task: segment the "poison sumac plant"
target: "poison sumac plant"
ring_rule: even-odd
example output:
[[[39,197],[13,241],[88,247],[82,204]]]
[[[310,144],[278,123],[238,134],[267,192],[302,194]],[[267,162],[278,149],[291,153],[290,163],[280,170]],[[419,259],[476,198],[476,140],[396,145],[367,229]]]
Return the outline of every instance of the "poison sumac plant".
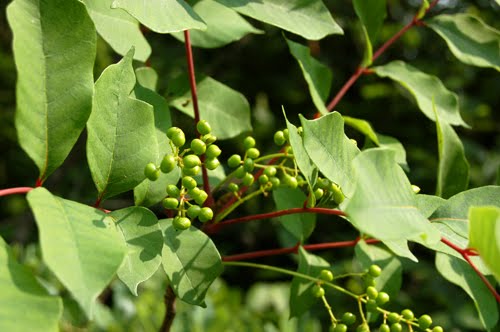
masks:
[[[38,228],[43,266],[53,273],[52,284],[18,262],[9,245],[0,238],[0,331],[53,331],[83,324],[82,314],[105,330],[112,324],[103,317],[110,312],[103,304],[116,277],[136,296],[139,284],[151,278],[161,266],[167,277],[165,296],[166,311],[161,329],[170,331],[175,315],[175,300],[206,307],[205,295],[225,266],[264,269],[290,277],[290,317],[303,317],[317,302],[324,306],[330,331],[378,329],[385,332],[418,329],[437,332],[442,330],[422,308],[388,310],[387,305],[400,289],[393,280],[402,277],[400,257],[418,262],[408,245],[409,240],[435,253],[437,271],[450,282],[463,288],[475,304],[485,330],[497,325],[500,296],[494,285],[500,278],[500,186],[468,189],[469,165],[454,126],[468,127],[459,111],[458,97],[437,78],[402,60],[374,62],[411,27],[419,26],[436,31],[456,58],[467,65],[500,69],[500,33],[475,16],[462,13],[440,14],[438,0],[424,1],[409,22],[373,52],[387,13],[386,0],[352,1],[365,51],[358,68],[329,102],[332,71],[312,56],[309,47],[288,38],[293,34],[314,41],[343,31],[321,0],[258,1],[228,0],[200,0],[191,6],[182,1],[84,0],[13,0],[7,7],[7,17],[13,33],[13,51],[18,74],[16,124],[19,144],[39,169],[35,188],[11,188],[0,191],[2,196],[25,193]],[[238,40],[250,33],[262,33],[240,15],[284,29],[283,41],[300,66],[317,113],[313,120],[300,115],[299,127],[285,118],[286,126],[267,139],[275,144],[275,152],[263,155],[253,136],[245,136],[240,145],[244,149],[223,159],[217,142],[248,134],[252,129],[249,104],[242,94],[208,76],[196,81],[192,47],[217,48]],[[410,184],[403,145],[395,138],[381,135],[365,120],[332,111],[360,76],[370,74],[393,80],[408,90],[423,114],[437,126],[438,156],[436,195],[418,194],[419,186]],[[278,217],[294,246],[221,256],[211,237],[233,225]],[[59,197],[43,186],[48,177],[61,166],[85,128],[87,161],[97,192],[94,206]],[[151,52],[145,33],[169,34],[185,43],[189,89],[177,89],[166,99],[156,91],[157,74],[147,61]],[[350,240],[321,243],[310,243],[319,213],[347,221],[360,235]],[[359,267],[337,275],[330,261],[311,253],[316,250],[352,247]],[[106,68],[94,82],[97,34],[124,58]],[[274,200],[275,210],[230,218],[241,205],[259,196]],[[297,270],[242,261],[291,253],[299,260]],[[100,207],[108,198],[133,190],[135,205],[110,212]],[[192,128],[172,127],[170,106],[193,118]],[[352,299],[356,312],[332,305],[332,298],[340,295]],[[361,134],[364,144],[345,135],[345,124]],[[345,285],[343,278],[361,281],[357,290]],[[155,213],[148,208],[162,204],[163,211]]]

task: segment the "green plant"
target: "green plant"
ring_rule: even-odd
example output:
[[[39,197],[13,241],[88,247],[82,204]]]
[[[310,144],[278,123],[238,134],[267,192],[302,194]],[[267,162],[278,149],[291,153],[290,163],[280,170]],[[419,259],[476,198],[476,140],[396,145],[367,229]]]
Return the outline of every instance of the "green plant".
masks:
[[[284,105],[285,128],[270,134],[266,141],[277,145],[271,153],[251,135],[250,107],[244,96],[210,77],[196,81],[192,47],[220,47],[251,33],[260,33],[238,14],[247,16],[312,41],[343,32],[321,0],[272,1],[202,0],[191,6],[181,1],[145,2],[118,0],[104,2],[69,0],[46,1],[14,0],[6,10],[14,38],[13,47],[18,74],[16,124],[19,143],[40,171],[34,188],[11,188],[0,191],[0,196],[25,193],[38,228],[43,265],[53,274],[49,282],[18,262],[9,245],[0,238],[0,287],[0,331],[57,330],[60,325],[78,326],[78,317],[96,321],[103,330],[113,325],[103,318],[107,312],[104,293],[113,291],[113,280],[118,279],[136,296],[139,286],[162,267],[166,275],[165,306],[161,330],[168,331],[174,323],[176,299],[204,308],[209,287],[223,273],[223,267],[262,269],[292,278],[289,291],[291,317],[304,317],[318,302],[324,309],[330,330],[341,332],[351,329],[365,332],[378,325],[381,331],[423,330],[442,331],[429,315],[415,316],[422,308],[392,311],[387,307],[398,292],[402,266],[398,257],[418,261],[408,245],[410,241],[435,254],[437,271],[452,283],[462,287],[475,303],[483,328],[490,329],[497,325],[500,296],[494,286],[500,277],[500,216],[500,187],[492,185],[468,189],[469,167],[462,144],[453,126],[467,126],[459,111],[457,96],[438,79],[399,59],[375,66],[374,62],[408,30],[419,25],[432,29],[444,39],[453,55],[465,64],[500,70],[500,33],[471,14],[441,14],[434,10],[439,1],[423,1],[411,21],[373,52],[386,16],[386,1],[352,1],[364,43],[361,65],[327,104],[332,80],[330,69],[312,56],[309,48],[285,35],[282,40],[300,66],[316,111],[315,120],[299,115],[300,127],[294,126]],[[438,156],[436,195],[418,194],[418,188],[410,183],[404,147],[397,139],[379,134],[368,121],[332,111],[355,82],[365,74],[396,81],[412,94],[422,114],[436,124]],[[156,73],[152,67],[134,67],[133,60],[146,63],[151,49],[139,29],[139,22],[151,32],[170,34],[186,43],[187,81],[176,84],[166,99],[156,91]],[[46,181],[64,162],[85,127],[88,166],[97,191],[94,206],[62,198],[45,188]],[[283,247],[221,256],[213,238],[235,224],[273,218],[280,220]],[[335,222],[346,222],[358,235],[353,240],[341,241],[333,235],[330,242],[309,243],[319,215],[330,215]],[[94,83],[97,33],[123,58],[106,68]],[[343,269],[312,251],[353,247],[358,268]],[[292,253],[298,261],[297,270],[242,261]],[[275,211],[256,211],[250,215],[234,216],[235,211],[259,197],[274,200]],[[107,199],[133,190],[135,205],[110,211],[102,207]],[[193,118],[192,124],[184,129],[172,125],[169,106]],[[243,136],[238,153],[225,153],[217,142]],[[342,296],[352,302],[357,314],[331,305],[331,297]],[[130,35],[116,34],[116,24],[129,29]],[[355,132],[357,140],[347,137],[347,126]],[[228,154],[227,167],[221,166],[222,154]],[[153,212],[160,202],[164,210]]]

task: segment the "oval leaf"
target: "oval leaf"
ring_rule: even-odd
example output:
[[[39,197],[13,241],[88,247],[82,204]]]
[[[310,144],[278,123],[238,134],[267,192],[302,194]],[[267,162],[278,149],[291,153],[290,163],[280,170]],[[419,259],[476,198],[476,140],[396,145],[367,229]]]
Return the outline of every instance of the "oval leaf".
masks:
[[[95,28],[83,4],[76,0],[37,1],[33,0],[15,0],[7,7],[7,17],[14,36],[13,46],[18,76],[16,89],[17,99],[17,108],[15,116],[15,122],[20,145],[35,163],[40,171],[39,178],[42,182],[56,169],[62,164],[80,135],[91,112],[93,88],[93,68],[96,50]]]
[[[43,259],[46,264],[71,293],[91,320],[96,298],[111,281],[122,263],[126,252],[125,243],[113,222],[105,213],[97,209],[71,201],[62,199],[54,196],[44,188],[40,187],[29,192],[27,198],[34,215],[39,231],[40,243]]]

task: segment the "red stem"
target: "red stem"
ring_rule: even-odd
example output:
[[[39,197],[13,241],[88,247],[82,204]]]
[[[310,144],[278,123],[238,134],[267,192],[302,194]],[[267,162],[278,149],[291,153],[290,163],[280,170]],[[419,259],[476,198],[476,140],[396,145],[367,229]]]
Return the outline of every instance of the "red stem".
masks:
[[[469,257],[477,255],[473,249],[467,248],[463,249],[459,247],[447,239],[442,236],[441,241],[442,242],[462,255],[462,256],[473,269],[496,299],[499,304],[500,302],[500,296],[493,285],[489,281],[478,269]]]
[[[343,97],[345,94],[355,82],[364,72],[363,68],[359,67],[356,71],[338,92],[333,99],[327,106],[327,111],[332,111],[333,109]]]
[[[194,113],[195,128],[196,130],[196,125],[200,120],[200,115],[198,102],[196,82],[193,55],[189,31],[185,29],[184,34],[185,44],[187,63],[188,67],[189,79],[192,101]],[[209,182],[208,173],[204,163],[205,159],[204,154],[200,158],[202,162],[202,170],[203,186],[204,190],[208,195],[207,199],[203,205],[212,207],[214,204],[214,200],[211,191]],[[198,136],[201,135],[197,132]]]
[[[33,189],[35,189],[31,187],[15,187],[17,188],[12,188],[4,189],[0,190],[0,197],[2,196],[6,196],[16,194],[23,194],[27,193]]]

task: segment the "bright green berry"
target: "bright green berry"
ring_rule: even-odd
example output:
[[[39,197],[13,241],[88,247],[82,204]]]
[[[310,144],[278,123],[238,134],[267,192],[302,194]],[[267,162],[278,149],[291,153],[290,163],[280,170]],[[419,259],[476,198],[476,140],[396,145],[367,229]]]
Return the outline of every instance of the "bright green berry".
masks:
[[[254,148],[251,148],[247,150],[246,154],[248,158],[255,159],[259,157],[260,155],[260,151],[258,149]]]
[[[324,190],[330,189],[329,188],[331,182],[328,179],[324,178],[320,178],[317,180],[318,186],[318,187]]]
[[[334,200],[336,204],[341,204],[344,200],[344,195],[341,190],[339,186],[333,183],[331,183],[330,188],[329,188],[332,194]]]
[[[237,154],[233,154],[228,160],[227,163],[230,168],[235,168],[239,166],[240,166],[241,162],[241,156]]]
[[[390,328],[388,324],[381,324],[379,328],[379,332],[390,332]]]
[[[366,287],[371,286],[375,286],[376,283],[374,278],[370,275],[365,275],[363,279],[364,283]]]
[[[345,312],[342,317],[341,321],[345,324],[347,325],[351,325],[355,323],[356,319],[356,317],[353,313],[349,312]]]
[[[400,321],[401,317],[398,313],[394,312],[392,312],[388,314],[387,319],[390,323],[395,324],[393,323],[398,323]]]
[[[315,297],[319,298],[324,296],[325,295],[325,291],[324,288],[317,284],[315,284],[312,288],[312,292]]]
[[[158,169],[154,163],[148,163],[145,168],[144,171],[144,175],[151,181],[155,181],[159,178],[160,174],[160,170]]]
[[[191,222],[190,219],[186,218],[187,217],[176,216],[173,221],[173,225],[175,229],[179,230],[183,230],[187,229],[191,226]]]
[[[432,332],[443,332],[443,328],[440,326],[435,326],[434,328],[433,326]]]
[[[211,130],[211,126],[209,124],[206,120],[201,120],[197,123],[196,127],[199,134],[202,135],[210,134]]]
[[[367,287],[366,292],[369,298],[372,299],[376,299],[378,295],[378,292],[376,288],[372,286],[368,286],[370,287]]]
[[[363,325],[359,325],[356,329],[356,332],[369,332],[370,330],[368,325],[366,324],[361,324]]]
[[[196,138],[192,140],[190,146],[192,151],[197,155],[201,155],[206,152],[207,148],[205,142],[204,142],[200,139]]]
[[[276,175],[277,174],[277,170],[274,166],[270,166],[264,169],[264,174],[268,176],[268,177],[272,177]]]
[[[424,330],[428,328],[432,325],[432,318],[428,315],[424,314],[418,319],[418,323],[421,329],[425,329]]]
[[[346,332],[347,330],[347,326],[344,324],[337,324],[335,327],[334,332]]]
[[[166,134],[169,139],[172,139],[172,137],[179,134],[179,133],[183,131],[180,128],[176,127],[172,127],[167,130]]]
[[[169,173],[175,168],[176,164],[177,164],[176,159],[173,155],[165,155],[161,162],[160,167],[161,172],[168,174]]]
[[[273,189],[273,190],[278,188],[279,187],[281,182],[280,182],[279,178],[272,176],[274,177],[270,177],[269,180],[271,183],[271,189]]]
[[[231,183],[228,185],[228,189],[232,192],[237,192],[239,190],[239,186],[235,183]]]
[[[371,299],[370,299],[366,302],[365,306],[367,311],[370,312],[374,312],[376,311],[378,306],[375,300]]]
[[[193,199],[197,198],[200,194],[203,191],[200,188],[196,187],[193,188],[188,191],[189,196]]]
[[[211,134],[207,134],[203,136],[202,137],[201,139],[208,145],[212,144],[213,143],[217,140],[217,137]]]
[[[267,184],[269,181],[269,177],[267,175],[263,174],[258,178],[260,179],[258,179],[260,184],[263,185]]]
[[[198,218],[201,222],[206,222],[212,219],[213,217],[213,212],[211,208],[207,207],[203,207],[200,211]]]
[[[180,147],[184,145],[186,141],[185,135],[183,131],[179,129],[179,130],[174,133],[170,139],[172,142],[176,147]],[[167,133],[168,135],[168,130]]]
[[[191,154],[184,157],[183,160],[184,167],[191,168],[193,168],[201,165],[201,161],[199,157],[196,155]]]
[[[323,189],[319,188],[318,188],[314,191],[314,195],[316,199],[317,200],[321,199],[323,197],[324,193]]]
[[[246,158],[244,161],[243,165],[246,172],[252,172],[254,168],[254,163],[253,159],[249,158]]]
[[[219,165],[220,167],[220,162],[217,158],[213,157],[215,158],[208,158],[205,160],[205,164],[206,168],[210,170],[215,170]]]
[[[288,128],[285,128],[283,131],[283,133],[286,141],[287,140],[289,139],[289,132]]]
[[[381,272],[382,272],[381,268],[377,265],[374,264],[369,267],[368,272],[371,276],[375,278],[379,276],[380,276]]]
[[[205,153],[207,158],[214,158],[218,157],[221,153],[222,152],[220,148],[217,145],[213,144],[209,146],[208,147]]]
[[[196,187],[197,185],[197,184],[196,180],[189,176],[184,176],[182,179],[182,185],[189,190],[190,190]]]
[[[249,136],[245,138],[243,142],[244,149],[247,150],[254,147],[256,143],[254,138],[250,136]]]
[[[291,176],[287,174],[285,174],[282,179],[282,183],[287,186],[293,189],[296,188],[297,188],[298,184],[296,177]]]
[[[401,324],[399,323],[395,323],[390,326],[390,332],[401,332],[402,330],[403,329]]]
[[[379,292],[377,297],[376,300],[378,305],[382,305],[388,302],[389,302],[390,298],[388,294],[385,292]]]
[[[179,203],[179,202],[176,198],[170,197],[166,198],[162,201],[162,203],[163,207],[166,209],[175,209],[178,207]]]
[[[277,131],[274,135],[274,143],[279,146],[281,146],[286,143],[286,139],[283,131]]]
[[[197,205],[193,205],[189,207],[186,213],[187,213],[188,216],[193,219],[198,217],[199,214],[201,210],[201,207]]]
[[[196,203],[200,205],[201,205],[205,202],[208,197],[208,195],[205,191],[200,189],[200,190],[199,194],[194,197],[193,197]]]
[[[249,186],[253,184],[254,180],[254,178],[252,174],[250,173],[246,173],[242,180],[242,182],[245,186]]]
[[[409,309],[404,309],[401,313],[401,314],[405,320],[406,320],[410,321],[414,319],[414,313]]]
[[[176,198],[179,197],[180,193],[180,192],[179,188],[176,185],[170,184],[168,185],[167,186],[166,191],[168,195],[168,196]]]
[[[200,166],[196,166],[192,168],[190,168],[184,167],[182,170],[183,175],[188,176],[195,176],[199,174],[201,170],[201,168]]]
[[[244,177],[247,172],[246,171],[243,165],[241,166],[240,166],[236,169],[235,174],[234,172],[236,178],[241,179]]]
[[[333,274],[330,270],[323,269],[320,273],[320,279],[330,282],[333,281]]]

